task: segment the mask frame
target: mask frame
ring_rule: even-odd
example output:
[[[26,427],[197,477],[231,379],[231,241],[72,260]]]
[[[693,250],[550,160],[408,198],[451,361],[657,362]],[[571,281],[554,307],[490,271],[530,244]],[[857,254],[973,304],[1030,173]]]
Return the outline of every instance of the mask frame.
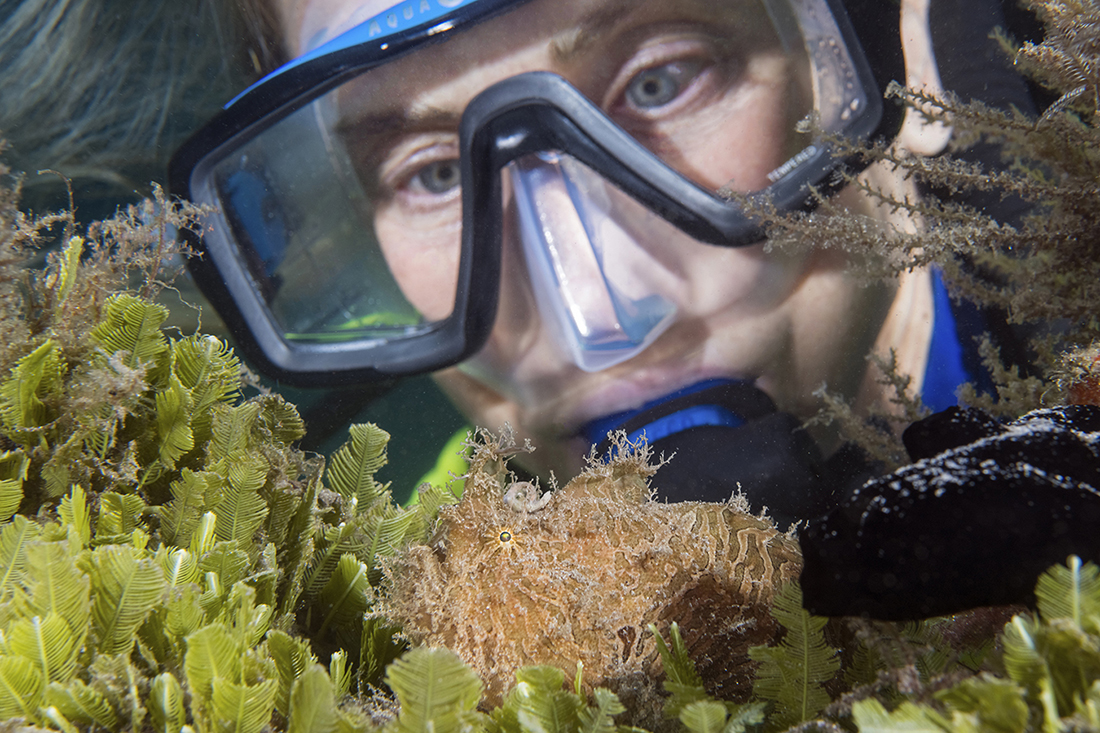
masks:
[[[564,79],[552,73],[535,71],[505,79],[480,92],[468,105],[459,124],[459,153],[463,219],[456,300],[451,314],[442,321],[412,329],[398,338],[335,342],[292,341],[284,338],[223,216],[210,216],[203,237],[183,232],[196,254],[187,264],[196,282],[230,329],[242,354],[263,373],[293,386],[344,386],[439,370],[467,359],[484,345],[495,322],[500,279],[503,223],[501,170],[519,157],[545,151],[561,151],[575,158],[657,214],[700,242],[718,246],[744,247],[763,240],[763,232],[733,203],[689,181],[634,139]],[[429,22],[364,41],[366,22],[267,76],[228,104],[225,110],[179,149],[169,165],[170,193],[197,202],[216,201],[212,172],[216,164],[271,126],[351,77],[500,13],[517,3],[500,0],[479,0]],[[812,204],[810,185],[826,193],[843,183],[837,169],[859,170],[860,162],[837,159],[827,144],[816,142],[782,167],[782,176],[752,197],[768,198],[780,210],[808,209]],[[877,81],[838,0],[822,0],[832,13],[868,100],[847,129],[853,139],[892,139],[900,123],[900,112],[884,108]]]

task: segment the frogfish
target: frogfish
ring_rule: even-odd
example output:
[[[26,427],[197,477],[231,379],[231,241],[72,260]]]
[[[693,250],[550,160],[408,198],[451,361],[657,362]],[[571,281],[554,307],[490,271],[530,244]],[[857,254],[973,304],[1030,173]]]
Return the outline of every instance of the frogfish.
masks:
[[[780,629],[768,612],[777,589],[799,576],[802,558],[794,536],[779,531],[766,516],[753,516],[736,496],[723,503],[659,503],[652,498],[648,480],[662,463],[652,460],[648,447],[618,439],[607,457],[589,456],[587,468],[563,487],[543,493],[534,482],[520,481],[508,468],[508,458],[522,450],[507,433],[499,438],[484,432],[478,434],[460,502],[443,508],[430,539],[401,551],[385,567],[390,591],[381,609],[416,643],[451,648],[482,677],[485,687],[484,705],[498,705],[520,667],[539,664],[559,666],[571,680],[581,662],[585,688],[609,687],[636,716],[634,723],[658,727],[663,696],[658,687],[662,669],[651,624],[666,638],[670,624],[677,622],[690,655],[710,692],[734,701],[749,698],[755,666],[746,653],[750,647],[773,642]]]

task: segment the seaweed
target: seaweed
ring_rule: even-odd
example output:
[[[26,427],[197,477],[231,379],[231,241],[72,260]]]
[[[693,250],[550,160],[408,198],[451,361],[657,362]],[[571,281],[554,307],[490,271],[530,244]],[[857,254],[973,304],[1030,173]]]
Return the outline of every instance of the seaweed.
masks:
[[[306,429],[295,407],[265,390],[246,398],[247,373],[226,342],[200,333],[184,336],[165,325],[170,312],[154,298],[171,287],[171,264],[182,253],[173,228],[199,226],[203,210],[170,201],[158,191],[154,198],[80,230],[71,211],[36,218],[15,211],[19,182],[0,187],[5,227],[0,233],[0,327],[10,335],[0,359],[0,718],[69,731],[96,729],[221,730],[260,731],[275,721],[285,730],[357,730],[369,725],[358,704],[339,703],[353,690],[367,692],[401,650],[394,627],[369,623],[365,617],[374,600],[380,557],[427,532],[447,495],[433,490],[422,507],[399,508],[373,474],[385,463],[388,434],[373,425],[351,426],[351,439],[329,464],[294,447]],[[43,259],[36,254],[56,238],[62,247]]]
[[[771,613],[786,631],[781,643],[772,647],[755,647],[750,650],[750,658],[762,663],[756,674],[753,690],[755,697],[774,703],[774,707],[768,719],[768,729],[782,730],[815,717],[831,700],[823,684],[831,681],[841,667],[838,651],[827,646],[823,631],[827,619],[812,616],[802,608],[802,593],[796,581],[783,587],[775,597]]]
[[[890,711],[881,701],[871,698],[853,703],[852,718],[860,730],[911,730],[915,728],[938,731],[996,730],[1001,731],[1095,729],[1100,721],[1100,624],[1100,569],[1071,556],[1065,566],[1056,566],[1041,577],[1037,585],[1038,615],[1018,614],[1007,623],[999,639],[1001,673],[987,670],[937,691],[927,700],[904,700]]]
[[[402,553],[447,557],[446,522],[474,507],[508,525],[474,528],[470,543],[495,573],[536,558],[538,531],[567,499],[643,511],[651,468],[642,454],[593,465],[575,488],[547,499],[527,485],[518,504],[503,501],[516,486],[504,460],[516,448],[481,435],[480,472],[467,477],[467,507],[445,487],[421,487],[418,507],[399,508],[374,476],[385,462],[386,433],[375,426],[352,426],[349,443],[328,462],[295,448],[306,427],[295,408],[276,395],[253,390],[232,349],[220,339],[171,329],[163,303],[180,250],[172,229],[201,226],[203,211],[168,200],[162,192],[104,222],[80,227],[72,210],[35,217],[17,211],[20,180],[0,167],[0,450],[0,714],[5,726],[59,730],[288,731],[423,730],[504,733],[627,733],[626,720],[700,733],[749,730],[1054,730],[1100,728],[1100,570],[1075,558],[1039,578],[1037,613],[992,608],[906,626],[861,620],[825,621],[803,611],[794,586],[773,583],[748,617],[715,616],[699,598],[716,593],[722,609],[734,605],[716,580],[704,575],[648,627],[618,623],[605,638],[609,650],[571,669],[594,642],[554,666],[521,664],[490,679],[449,650],[421,646],[382,613],[398,587]],[[1045,402],[1097,400],[1097,167],[1100,67],[1095,62],[1100,8],[1090,1],[1033,1],[1047,27],[1046,41],[1009,50],[1058,96],[1040,119],[895,87],[888,93],[930,120],[953,125],[957,148],[980,141],[998,144],[1010,161],[1003,170],[986,170],[951,157],[928,159],[877,146],[843,149],[926,185],[1020,196],[1034,208],[1023,222],[1001,222],[959,204],[894,195],[859,177],[848,180],[886,206],[923,220],[918,231],[891,231],[823,199],[814,213],[788,217],[759,206],[775,247],[844,247],[857,254],[868,276],[888,276],[934,263],[957,294],[1003,309],[1014,323],[1059,322],[1032,341],[1037,375],[1002,358],[992,340],[981,345],[996,393],[964,392],[964,399],[1012,416]],[[659,550],[638,556],[654,567],[690,541],[732,547],[721,522],[743,506],[679,507],[685,520]],[[889,357],[877,365],[896,400],[887,418],[901,424],[923,409]],[[608,537],[609,582],[621,592],[624,537],[603,531],[590,511],[591,538]],[[613,691],[596,672],[598,660],[639,664]],[[749,516],[743,531],[783,553],[790,540]],[[776,643],[749,651],[740,635],[750,631]],[[727,651],[739,657],[736,680],[722,679]],[[555,614],[553,629],[581,629],[577,617]],[[875,437],[883,457],[897,451],[888,432]],[[658,718],[639,715],[656,702]]]
[[[715,699],[706,692],[703,682],[688,654],[677,623],[673,622],[669,628],[671,646],[665,643],[653,624],[648,629],[655,637],[662,662],[665,678],[662,687],[670,694],[664,705],[665,718],[678,719],[690,733],[709,733],[719,731],[723,733],[740,733],[750,726],[763,722],[766,703],[762,701],[750,702],[740,704]]]
[[[1069,399],[1095,399],[1086,389],[1069,396],[1073,382],[1082,376],[1082,353],[1093,353],[1100,342],[1100,241],[1097,215],[1100,210],[1100,64],[1096,62],[1100,38],[1100,5],[1079,0],[1030,0],[1025,3],[1044,24],[1044,40],[1017,45],[1002,35],[1005,59],[1052,92],[1056,100],[1037,118],[1016,109],[997,109],[977,101],[890,85],[885,95],[925,121],[950,127],[954,132],[949,154],[934,157],[914,154],[896,146],[831,140],[838,151],[871,164],[864,174],[841,173],[842,182],[907,226],[844,207],[844,202],[817,192],[814,212],[790,214],[778,211],[765,200],[742,198],[768,232],[768,247],[775,250],[836,249],[845,251],[868,280],[887,279],[922,268],[937,267],[953,297],[979,305],[994,318],[1006,320],[1027,349],[1008,354],[987,334],[978,349],[992,383],[991,391],[965,384],[959,395],[963,402],[1006,417],[1017,417],[1038,407],[1063,404]],[[845,438],[857,440],[877,458],[893,463],[905,457],[890,436],[915,418],[902,381],[887,353],[875,355],[891,406],[883,413],[854,415],[826,385],[821,421],[840,420]],[[975,193],[1021,202],[1002,218],[951,197]],[[1000,150],[1004,163],[986,167],[957,155],[978,144]],[[915,195],[918,188],[943,194]],[[902,187],[880,183],[902,181]]]

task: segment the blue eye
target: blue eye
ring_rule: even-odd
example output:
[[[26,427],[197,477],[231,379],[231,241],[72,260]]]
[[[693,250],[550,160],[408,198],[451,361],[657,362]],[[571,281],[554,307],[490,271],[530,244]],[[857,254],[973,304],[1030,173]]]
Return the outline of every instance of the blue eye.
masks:
[[[678,61],[643,70],[632,78],[626,88],[625,95],[629,103],[638,109],[651,109],[664,106],[676,99],[699,71],[700,63],[685,61]]]
[[[460,181],[460,174],[459,163],[457,159],[449,159],[432,162],[426,165],[416,173],[415,180],[425,190],[434,194],[443,194],[458,186]]]

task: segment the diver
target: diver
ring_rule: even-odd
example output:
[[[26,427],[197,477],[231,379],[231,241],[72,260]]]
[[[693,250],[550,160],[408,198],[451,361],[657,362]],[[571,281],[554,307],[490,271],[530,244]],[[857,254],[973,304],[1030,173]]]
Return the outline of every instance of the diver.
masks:
[[[933,269],[906,272],[895,282],[866,282],[853,272],[844,250],[773,251],[741,203],[757,200],[791,212],[813,206],[813,191],[826,192],[848,209],[898,228],[921,226],[891,214],[842,178],[866,164],[837,155],[831,137],[895,144],[920,155],[940,153],[951,135],[882,99],[891,80],[972,97],[1027,109],[1027,93],[988,33],[1005,22],[999,2],[831,0],[241,0],[274,22],[272,43],[287,60],[238,96],[176,153],[169,172],[172,192],[216,208],[189,267],[253,364],[285,384],[331,387],[428,372],[473,424],[496,430],[507,424],[538,449],[516,460],[535,477],[573,476],[591,450],[608,451],[608,435],[619,429],[673,458],[653,477],[658,499],[722,501],[741,490],[756,511],[766,506],[781,527],[822,512],[872,470],[827,434],[812,435],[800,426],[819,409],[814,391],[823,385],[864,411],[889,400],[866,356],[893,354],[925,404],[936,411],[955,404],[956,387],[980,376],[973,337],[987,326],[952,302]],[[877,164],[861,172],[869,184],[900,197],[919,195],[916,184]]]

